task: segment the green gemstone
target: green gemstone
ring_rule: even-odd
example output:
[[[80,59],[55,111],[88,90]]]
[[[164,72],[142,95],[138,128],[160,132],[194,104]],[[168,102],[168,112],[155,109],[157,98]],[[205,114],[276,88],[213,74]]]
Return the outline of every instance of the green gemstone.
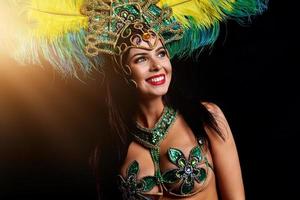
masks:
[[[154,5],[150,5],[149,7],[149,11],[155,15],[158,16],[161,12],[161,11],[158,7]]]
[[[139,131],[131,133],[135,135],[135,137],[139,138],[139,141],[143,143],[146,147],[153,147],[152,145],[154,145],[155,146],[159,145],[157,144],[162,141],[166,135],[168,129],[172,123],[176,118],[177,111],[176,113],[175,109],[172,113],[172,115],[168,115],[169,110],[173,110],[172,108],[166,107],[165,106],[164,112],[161,118],[155,126],[155,128],[147,130],[138,126],[137,127],[138,130]],[[151,145],[152,146],[148,145],[151,144]]]
[[[179,169],[174,169],[166,172],[162,175],[163,177],[163,182],[168,183],[173,183],[177,182],[180,178],[180,176],[179,178],[177,174],[178,170]]]
[[[193,157],[192,158],[192,159],[190,163],[193,167],[196,167],[199,162],[197,158]]]
[[[178,158],[178,167],[182,168],[185,167],[186,163],[185,159],[184,158],[180,158],[179,160]]]
[[[194,186],[194,182],[193,180],[190,182],[184,181],[181,187],[181,194],[188,194],[193,190]]]
[[[200,173],[197,177],[197,179],[201,182],[205,180],[207,176],[207,174],[205,170],[206,169],[201,168],[200,171]]]
[[[150,191],[156,184],[156,177],[152,176],[146,176],[148,177],[145,177],[141,180],[144,182],[144,186],[143,191],[146,192]]]
[[[201,150],[199,146],[197,146],[193,148],[190,153],[190,159],[194,158],[193,157],[197,158],[199,162],[202,160],[202,155]]]
[[[135,175],[138,173],[139,169],[139,165],[137,161],[136,160],[132,162],[128,169],[128,171],[127,175],[129,176],[134,174]]]
[[[151,149],[151,154],[153,159],[155,163],[158,163],[159,161],[159,153],[157,149]]]
[[[181,158],[184,158],[183,153],[179,150],[174,148],[170,148],[168,151],[168,153],[170,161],[176,165],[177,165],[177,160]]]
[[[131,15],[127,18],[132,21],[134,20],[134,16],[132,15]]]
[[[188,173],[186,180],[187,183],[191,183],[194,182],[194,178],[190,175]]]
[[[94,19],[96,21],[98,21],[102,18],[99,16],[95,16]]]
[[[196,168],[194,168],[193,171],[194,176],[198,176],[200,174],[200,170]]]

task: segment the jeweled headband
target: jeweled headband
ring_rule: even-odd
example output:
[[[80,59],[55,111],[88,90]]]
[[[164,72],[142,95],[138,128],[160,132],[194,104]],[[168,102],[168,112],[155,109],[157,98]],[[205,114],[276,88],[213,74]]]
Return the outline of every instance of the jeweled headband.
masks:
[[[153,35],[161,39],[166,46],[171,58],[176,55],[181,56],[189,55],[197,49],[212,45],[216,40],[219,33],[219,23],[228,19],[234,19],[240,22],[248,22],[250,16],[262,13],[266,7],[267,0],[158,0],[33,0],[10,0],[0,3],[0,8],[4,7],[8,14],[11,21],[15,21],[15,27],[11,23],[8,29],[0,27],[5,39],[0,41],[1,48],[10,43],[9,54],[21,63],[42,64],[41,60],[45,60],[65,75],[77,75],[78,69],[84,72],[90,72],[94,66],[101,71],[103,67],[104,54],[119,56],[128,49],[139,44],[129,38],[134,34],[144,41]],[[121,59],[115,59],[119,65]]]
[[[127,1],[111,1],[107,2],[96,0],[90,0],[92,1],[87,1],[81,9],[81,12],[85,15],[89,17],[89,23],[86,40],[86,53],[89,57],[93,57],[101,55],[101,53],[112,55],[118,67],[116,71],[123,73],[128,74],[127,68],[124,68],[122,64],[123,60],[123,54],[132,47],[145,48],[145,47],[140,46],[141,41],[148,43],[149,50],[156,46],[158,38],[162,39],[164,44],[181,39],[183,32],[181,25],[172,17],[172,11],[170,7],[159,8],[156,4],[159,0],[153,0],[141,1],[137,0]],[[154,45],[149,41],[154,37]]]

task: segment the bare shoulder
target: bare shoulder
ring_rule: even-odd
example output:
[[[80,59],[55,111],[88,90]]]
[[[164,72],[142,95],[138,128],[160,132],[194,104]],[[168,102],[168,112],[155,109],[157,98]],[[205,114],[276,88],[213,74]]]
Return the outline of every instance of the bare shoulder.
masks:
[[[225,118],[225,117],[220,107],[214,103],[210,102],[200,102],[201,104],[205,106],[208,111],[214,116],[217,116]]]
[[[232,137],[232,134],[229,125],[225,116],[223,112],[219,106],[214,103],[210,102],[201,102],[201,104],[205,106],[205,107],[212,115],[216,123],[217,127],[222,135],[223,135],[225,139],[228,138]],[[206,127],[208,134],[212,133],[215,135],[217,135],[213,129]]]
[[[220,137],[216,131],[206,125],[205,129],[207,133],[210,144],[210,148],[214,165],[215,170],[217,175],[218,183],[219,188],[222,199],[245,199],[243,183],[238,154],[234,139],[231,130],[227,121],[220,107],[215,104],[207,102],[202,102],[202,103],[212,115],[214,117],[217,127],[219,131],[224,137],[224,139]]]

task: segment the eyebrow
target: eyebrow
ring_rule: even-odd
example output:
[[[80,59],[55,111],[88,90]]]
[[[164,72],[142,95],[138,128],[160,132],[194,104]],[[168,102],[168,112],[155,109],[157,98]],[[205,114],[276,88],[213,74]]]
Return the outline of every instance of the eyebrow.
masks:
[[[130,59],[131,60],[135,57],[141,55],[147,55],[147,53],[137,53],[133,55]],[[155,52],[161,51],[159,50],[164,49],[166,49],[164,48],[166,47],[162,46],[155,50]]]

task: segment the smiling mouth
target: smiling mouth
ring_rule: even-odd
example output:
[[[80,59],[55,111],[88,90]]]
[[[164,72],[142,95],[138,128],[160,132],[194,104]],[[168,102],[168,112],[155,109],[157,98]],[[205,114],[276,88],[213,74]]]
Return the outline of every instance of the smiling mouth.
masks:
[[[165,80],[165,76],[164,74],[160,74],[160,75],[153,76],[145,80],[150,84],[153,85],[161,85],[165,83],[166,79]]]

